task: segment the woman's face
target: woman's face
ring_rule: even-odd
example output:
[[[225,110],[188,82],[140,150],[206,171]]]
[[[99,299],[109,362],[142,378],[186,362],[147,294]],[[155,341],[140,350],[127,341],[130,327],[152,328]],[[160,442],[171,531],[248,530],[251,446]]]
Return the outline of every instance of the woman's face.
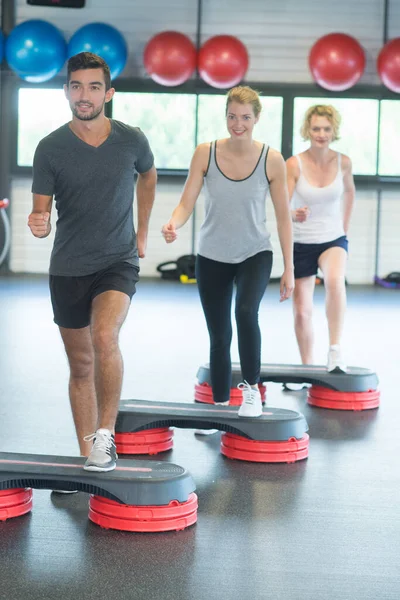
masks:
[[[314,115],[311,118],[309,132],[310,139],[311,145],[317,148],[321,148],[328,147],[331,142],[332,142],[334,133],[332,124],[327,117]]]
[[[243,104],[233,101],[229,103],[226,117],[227,121],[227,128],[232,139],[248,139],[252,137],[252,133],[254,126],[259,120],[255,116],[252,104]]]

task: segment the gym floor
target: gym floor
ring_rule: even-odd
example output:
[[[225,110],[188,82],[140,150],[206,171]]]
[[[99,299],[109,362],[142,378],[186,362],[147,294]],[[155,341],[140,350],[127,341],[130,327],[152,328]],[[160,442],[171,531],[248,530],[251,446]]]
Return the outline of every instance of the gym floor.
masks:
[[[398,411],[399,328],[399,291],[373,287],[350,286],[344,346],[348,364],[372,368],[380,376],[381,408],[357,413],[312,408],[306,404],[306,392],[283,392],[280,384],[267,385],[267,404],[302,411],[310,427],[310,458],[293,464],[260,464],[229,460],[219,453],[220,433],[200,439],[192,430],[175,430],[173,450],[155,457],[187,467],[196,481],[199,501],[198,524],[179,532],[140,534],[104,530],[88,521],[88,495],[81,493],[70,496],[55,495],[46,490],[34,490],[32,514],[0,523],[0,597],[6,600],[39,599],[88,600],[101,598],[156,600],[288,600],[377,600],[400,599],[400,550],[399,491],[400,487]],[[0,277],[0,451],[75,456],[77,448],[67,395],[68,375],[66,360],[57,329],[53,322],[45,277]],[[126,365],[122,398],[192,402],[196,371],[208,358],[208,337],[195,286],[143,279],[140,283],[120,339]],[[263,362],[298,363],[290,303],[279,304],[279,287],[271,285],[261,305],[260,322],[263,333]],[[326,358],[327,340],[322,287],[318,287],[315,302],[316,362],[322,364]],[[235,337],[231,357],[238,359]]]

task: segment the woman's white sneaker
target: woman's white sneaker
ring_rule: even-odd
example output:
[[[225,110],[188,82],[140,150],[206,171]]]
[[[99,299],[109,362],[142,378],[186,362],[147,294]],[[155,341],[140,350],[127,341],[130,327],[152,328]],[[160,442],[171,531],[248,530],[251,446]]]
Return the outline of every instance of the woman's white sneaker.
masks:
[[[242,392],[243,400],[238,412],[238,417],[246,417],[251,418],[258,417],[262,415],[262,403],[261,396],[260,392],[258,388],[254,388],[245,381],[237,386]]]
[[[328,372],[341,372],[346,373],[347,367],[342,357],[339,345],[331,345],[328,352],[328,357],[327,368]]]

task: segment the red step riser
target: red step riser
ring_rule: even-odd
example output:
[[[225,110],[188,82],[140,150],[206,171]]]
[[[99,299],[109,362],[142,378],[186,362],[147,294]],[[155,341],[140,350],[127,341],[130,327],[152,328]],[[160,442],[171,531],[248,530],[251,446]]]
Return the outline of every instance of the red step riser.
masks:
[[[24,515],[28,513],[32,510],[32,489],[28,488],[27,489],[20,488],[16,489],[0,490],[0,521],[4,521]]]
[[[312,406],[327,409],[337,410],[358,411],[374,409],[379,407],[380,403],[380,390],[372,390],[365,392],[341,392],[318,386],[313,386],[308,390],[307,400],[308,404]]]
[[[177,531],[182,530],[196,523],[197,517],[198,500],[196,494],[192,493],[187,502],[181,503],[173,500],[169,505],[163,506],[132,506],[120,504],[111,500],[96,496],[91,496],[89,504],[89,519],[101,527],[107,529],[111,529],[134,532],[154,532]]]
[[[296,453],[279,453],[275,454],[271,453],[253,453],[234,450],[221,444],[221,453],[228,458],[236,460],[240,460],[249,462],[272,463],[285,463],[289,464],[308,458],[308,448]]]
[[[117,449],[117,453],[122,454],[132,454],[130,455],[140,454],[155,455],[161,452],[169,451],[173,446],[173,439],[174,431],[169,428],[160,428],[152,430],[151,429],[133,433],[116,433],[115,437],[115,441]]]

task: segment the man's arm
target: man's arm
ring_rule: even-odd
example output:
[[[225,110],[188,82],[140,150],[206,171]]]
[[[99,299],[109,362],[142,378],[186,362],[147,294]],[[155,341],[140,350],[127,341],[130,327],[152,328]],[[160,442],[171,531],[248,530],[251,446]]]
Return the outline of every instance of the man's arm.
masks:
[[[39,194],[33,194],[33,204],[32,211],[28,218],[28,225],[30,228],[33,235],[39,238],[45,238],[51,233],[51,224],[50,220],[51,214],[53,197]]]
[[[137,183],[136,189],[138,212],[137,242],[139,258],[144,258],[146,250],[149,222],[152,209],[154,203],[157,178],[157,172],[154,164],[149,170],[143,173],[139,173]]]

